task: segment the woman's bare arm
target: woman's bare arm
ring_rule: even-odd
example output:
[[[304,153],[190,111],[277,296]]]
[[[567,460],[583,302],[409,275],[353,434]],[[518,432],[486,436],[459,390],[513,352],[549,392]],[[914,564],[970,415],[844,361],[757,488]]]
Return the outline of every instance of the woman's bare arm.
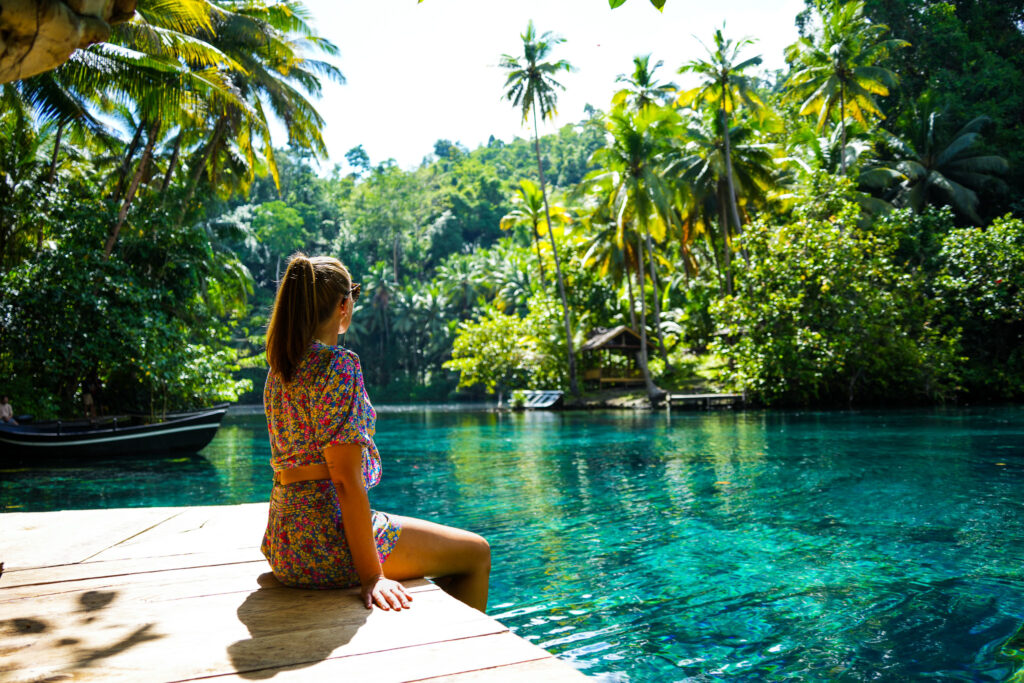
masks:
[[[362,471],[362,447],[357,444],[343,444],[324,448],[324,456],[339,498],[345,534],[361,585],[361,594],[368,609],[374,602],[382,609],[401,609],[409,606],[411,598],[400,583],[386,579],[377,552],[368,499],[364,485]]]

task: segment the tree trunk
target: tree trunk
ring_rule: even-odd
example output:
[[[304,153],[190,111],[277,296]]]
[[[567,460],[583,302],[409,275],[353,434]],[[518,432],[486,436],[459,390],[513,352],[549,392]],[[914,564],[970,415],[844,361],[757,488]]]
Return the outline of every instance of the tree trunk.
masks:
[[[126,219],[128,211],[139,186],[152,152],[160,126],[159,119],[151,125],[148,132],[146,145],[136,171],[133,176],[119,212],[117,221],[108,238],[104,250],[104,258],[109,259],[118,238],[120,230]]]
[[[393,268],[397,282],[399,275],[398,263],[399,249],[399,235],[397,231],[394,237],[393,250]]]
[[[165,193],[169,187],[178,162],[183,135],[183,129],[176,138],[172,154],[161,188],[161,192]]]
[[[569,310],[556,242],[555,242],[546,191],[546,184],[541,159],[539,145],[539,137],[536,112],[536,100],[533,115],[535,131],[534,141],[541,188],[548,228],[548,232],[552,247],[559,292],[561,298],[568,356],[568,363],[570,390],[573,395],[578,397],[580,392],[576,376],[576,366]]]
[[[59,153],[61,144],[62,136],[65,125],[64,123],[59,123],[55,139],[51,162],[48,174],[48,182],[51,183],[54,181],[56,172]]]
[[[626,279],[628,295],[628,302],[631,326],[634,332],[638,331],[635,309],[635,299],[633,291],[631,270],[630,265],[626,263]]]
[[[845,91],[843,82],[840,78],[840,111],[841,119],[840,123],[841,129],[841,144],[840,155],[841,175],[846,176],[846,160],[845,155],[847,140],[845,118]]]
[[[726,295],[731,296],[733,292],[733,278],[731,266],[731,257],[729,233],[729,227],[724,204],[721,191],[719,193],[719,221],[721,228],[723,242],[722,249],[722,256]]]
[[[731,154],[731,142],[729,132],[729,119],[723,110],[721,115],[723,130],[724,145],[726,160],[726,171],[729,205],[736,230],[738,235],[742,232],[742,228],[738,210],[738,206],[734,184]]]
[[[52,156],[47,178],[47,184],[53,185],[55,178],[62,136],[65,124],[60,122],[57,129]],[[36,234],[36,248],[38,252],[42,250],[45,226],[39,225]]]
[[[713,229],[706,232],[706,238],[710,245],[711,253],[713,257],[720,286],[724,292],[727,288],[726,285],[724,268],[721,255],[717,246]],[[720,209],[719,216],[719,224],[721,225],[724,214]],[[706,224],[710,225],[709,219]]]
[[[649,231],[646,225],[644,225],[648,255],[648,261],[653,290],[653,307],[656,329],[660,350],[660,354],[666,365],[666,370],[669,366],[667,351],[661,326],[660,303],[660,293],[656,275],[655,258],[653,247],[653,242]]]
[[[201,174],[220,139],[226,126],[225,118],[221,117],[215,126],[214,131],[192,173],[189,183],[189,188],[186,196],[182,204],[178,219],[175,224],[175,228],[180,227],[186,217],[189,205],[197,187]]]
[[[532,226],[533,230],[534,242],[538,258],[538,263],[540,271],[541,289],[546,289],[546,281],[543,262],[540,249],[540,237],[536,222],[533,222]],[[549,223],[549,232],[550,230],[550,221]]]
[[[144,129],[145,122],[141,121],[129,145],[124,158],[118,170],[117,185],[115,200],[119,200],[124,196],[125,188],[125,183],[134,155],[138,148]]]
[[[640,324],[641,348],[638,354],[638,360],[650,402],[654,405],[660,397],[661,392],[653,382],[648,366],[646,319],[645,289],[643,279],[643,246],[641,237],[638,232],[637,236],[638,256],[636,270],[641,306],[641,319]]]

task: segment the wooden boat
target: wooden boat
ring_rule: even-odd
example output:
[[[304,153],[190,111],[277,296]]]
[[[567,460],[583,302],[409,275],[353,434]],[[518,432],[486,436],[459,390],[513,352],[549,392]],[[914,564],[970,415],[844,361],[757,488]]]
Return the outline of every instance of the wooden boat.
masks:
[[[213,438],[227,410],[226,404],[205,410],[170,414],[163,421],[151,422],[140,416],[124,416],[93,423],[86,421],[70,422],[50,422],[22,425],[0,425],[0,454],[4,457],[58,458],[62,459],[176,453],[195,453],[205,447]]]

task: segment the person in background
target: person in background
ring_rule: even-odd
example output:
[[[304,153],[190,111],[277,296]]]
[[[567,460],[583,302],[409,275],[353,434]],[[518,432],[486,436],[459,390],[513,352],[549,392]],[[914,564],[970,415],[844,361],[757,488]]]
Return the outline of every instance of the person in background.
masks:
[[[9,401],[8,395],[4,394],[0,403],[0,422],[16,425],[18,424],[13,415],[13,409]]]
[[[337,258],[292,256],[279,286],[267,334],[268,374],[264,394],[274,476],[267,527],[261,548],[276,578],[284,585],[305,588],[359,587],[366,608],[397,609],[409,608],[412,598],[399,581],[427,576],[437,578],[440,587],[463,602],[482,611],[486,609],[491,562],[488,542],[475,533],[427,521],[371,510],[366,491],[380,482],[382,461],[373,440],[377,416],[367,396],[358,355],[338,344],[338,337],[348,329],[360,288]]]
[[[82,387],[82,398],[84,407],[85,415],[90,421],[94,421],[96,417],[95,403],[92,384],[83,382]]]

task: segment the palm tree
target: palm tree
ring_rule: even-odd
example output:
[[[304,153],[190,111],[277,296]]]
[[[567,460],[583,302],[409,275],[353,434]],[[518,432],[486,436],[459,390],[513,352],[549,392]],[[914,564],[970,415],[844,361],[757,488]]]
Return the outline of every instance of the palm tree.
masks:
[[[528,225],[532,231],[532,237],[536,252],[540,271],[541,287],[545,287],[544,261],[541,252],[541,237],[549,232],[547,218],[550,213],[558,223],[565,225],[571,219],[564,207],[556,204],[545,209],[544,199],[541,190],[538,185],[527,179],[523,179],[520,183],[513,200],[515,208],[503,217],[500,222],[500,229],[509,230],[519,225]]]
[[[635,113],[620,110],[609,116],[608,129],[610,134],[609,145],[595,152],[592,159],[604,172],[614,174],[614,180],[607,200],[620,227],[630,221],[635,223],[646,240],[649,272],[654,292],[655,327],[662,357],[668,363],[667,351],[661,327],[660,301],[653,236],[660,242],[664,240],[670,227],[678,224],[673,188],[662,177],[659,165],[668,146],[669,139],[674,135],[677,116],[670,110],[661,107],[647,106]],[[641,354],[646,356],[646,333],[641,329]],[[641,295],[643,298],[643,282],[640,282]],[[642,309],[646,305],[642,297]]]
[[[477,300],[483,295],[488,278],[480,260],[468,254],[455,253],[448,257],[443,264],[438,267],[433,280],[440,285],[450,307],[450,312],[454,317],[464,320],[471,317]]]
[[[634,231],[632,223],[619,223],[609,215],[607,202],[603,201],[588,215],[584,215],[582,221],[589,236],[584,243],[584,253],[581,260],[585,267],[597,266],[599,276],[609,278],[618,288],[624,281],[627,291],[627,305],[632,330],[638,330],[635,301],[632,284],[631,273],[636,271],[638,255],[635,249]],[[611,177],[602,182],[607,187],[602,194],[608,194],[611,190]]]
[[[752,88],[752,80],[743,72],[762,63],[760,55],[740,61],[740,51],[754,43],[749,39],[743,39],[737,42],[725,38],[720,28],[714,35],[715,50],[705,47],[708,54],[708,60],[694,60],[680,68],[679,73],[691,73],[697,75],[701,82],[697,87],[680,94],[677,100],[677,105],[698,108],[703,105],[709,105],[720,119],[719,126],[722,131],[730,131],[732,115],[744,106],[760,117],[767,111],[765,105]],[[724,135],[724,165],[728,202],[732,220],[737,232],[742,229],[737,201],[733,169],[733,159],[730,136]]]
[[[548,32],[537,37],[532,20],[521,38],[523,42],[523,56],[502,55],[500,66],[508,71],[505,85],[506,91],[505,97],[512,102],[513,106],[522,108],[524,123],[528,120],[532,110],[534,127],[534,145],[542,194],[548,226],[552,225],[546,190],[546,185],[540,151],[537,119],[539,110],[540,118],[552,119],[556,113],[557,95],[555,90],[565,88],[554,78],[558,73],[571,71],[575,68],[565,59],[551,62],[545,61],[554,46],[565,40]],[[568,356],[570,390],[575,395],[580,395],[576,374],[576,364],[569,310],[554,231],[549,230],[560,297],[562,304]]]
[[[261,141],[263,162],[277,184],[278,180],[266,107],[285,125],[291,145],[312,150],[314,156],[326,156],[326,150],[321,133],[324,121],[303,92],[316,96],[321,92],[321,76],[344,82],[341,72],[328,62],[307,57],[308,53],[316,51],[332,57],[338,54],[337,46],[316,35],[309,23],[311,16],[299,1],[270,4],[224,1],[213,9],[211,30],[199,34],[224,55],[229,66],[226,78],[239,97],[214,118],[206,140],[193,156],[187,193],[178,222],[183,220],[200,179],[204,173],[215,183],[221,179],[220,170],[228,166],[230,175],[244,189],[252,182],[257,164],[256,140]]]
[[[255,144],[262,139],[262,163],[277,180],[266,105],[285,123],[291,142],[326,154],[320,132],[323,121],[298,89],[317,95],[320,88],[319,75],[341,80],[341,74],[332,65],[304,56],[312,49],[333,56],[337,48],[313,33],[306,10],[296,1],[270,5],[224,0],[218,4],[201,0],[140,0],[134,20],[115,26],[109,41],[75,53],[61,68],[5,87],[14,90],[46,120],[89,129],[99,136],[107,133],[92,113],[126,107],[131,111],[133,138],[124,155],[115,197],[121,206],[104,248],[109,255],[144,177],[150,176],[162,130],[178,130],[162,188],[166,191],[195,123],[210,121],[209,134],[193,152],[186,194],[178,224],[182,221],[204,170],[215,184],[224,181],[245,187],[252,182],[257,166]]]
[[[1002,182],[995,176],[1009,171],[1009,164],[1004,157],[985,153],[978,145],[983,128],[990,120],[985,116],[979,116],[967,123],[948,140],[941,139],[936,125],[940,114],[932,112],[918,129],[916,141],[912,143],[887,132],[883,132],[883,145],[894,161],[888,163],[884,162],[867,171],[881,174],[881,178],[897,176],[902,180],[887,195],[894,205],[921,211],[926,204],[951,205],[955,211],[977,223],[982,222],[977,210],[979,201],[977,192],[987,185]]]
[[[504,312],[515,311],[524,316],[528,310],[528,300],[532,293],[529,273],[530,267],[529,260],[508,240],[502,240],[489,250],[484,265],[493,288],[493,303]]]
[[[97,110],[107,112],[126,108],[133,112],[133,138],[127,149],[118,177],[115,199],[122,205],[104,246],[108,258],[149,165],[161,127],[176,123],[183,114],[201,107],[214,109],[237,99],[220,68],[231,64],[230,60],[208,43],[191,34],[210,28],[210,5],[199,0],[185,0],[173,3],[156,0],[142,0],[134,20],[115,26],[109,42],[78,51],[60,68],[11,85],[37,111],[42,119],[56,121],[62,127],[83,128],[107,142],[112,137],[92,114]],[[142,156],[134,172],[130,168],[141,146]],[[54,148],[54,167],[59,153],[59,139]]]
[[[876,64],[894,50],[908,46],[908,42],[898,39],[880,39],[889,30],[887,26],[873,23],[864,16],[864,1],[854,0],[837,7],[831,12],[820,16],[821,28],[815,39],[803,38],[786,49],[786,59],[794,68],[787,82],[792,96],[801,102],[800,115],[818,114],[818,130],[822,129],[834,112],[838,112],[839,124],[843,132],[841,149],[846,149],[846,121],[848,117],[866,125],[869,116],[884,117],[874,96],[886,96],[900,81],[895,73]],[[846,174],[846,157],[841,155],[841,174]]]
[[[684,136],[685,144],[668,157],[665,170],[666,176],[678,178],[693,196],[681,221],[690,240],[703,232],[710,240],[712,220],[717,218],[722,243],[721,257],[712,242],[712,250],[719,265],[726,294],[732,295],[731,244],[733,234],[727,215],[735,202],[738,208],[738,197],[743,198],[745,207],[757,202],[765,202],[776,183],[776,168],[774,155],[769,146],[758,142],[757,129],[749,122],[738,123],[724,132],[722,118],[693,116],[689,120]],[[736,194],[730,194],[728,174],[731,168]]]
[[[678,87],[673,83],[661,83],[654,78],[654,72],[665,63],[659,59],[653,66],[649,65],[651,54],[633,57],[634,70],[632,75],[621,74],[617,76],[616,82],[624,83],[625,87],[617,92],[613,97],[612,102],[613,106],[630,106],[637,111],[653,104],[665,104]]]
[[[852,192],[852,198],[861,208],[860,226],[867,228],[875,217],[886,214],[893,209],[892,204],[868,192],[880,193],[903,179],[903,173],[879,163],[875,156],[875,143],[869,138],[867,128],[856,121],[850,121],[844,130],[837,126],[827,135],[819,136],[815,127],[804,125],[798,127],[790,134],[788,144],[791,154],[780,162],[786,169],[782,174],[793,182],[798,176],[806,180],[812,177],[815,171],[821,170],[834,175],[839,174],[844,163],[848,172],[853,167],[858,189]],[[796,195],[786,195],[782,204],[788,204]],[[841,138],[845,129],[848,138],[844,146]]]

